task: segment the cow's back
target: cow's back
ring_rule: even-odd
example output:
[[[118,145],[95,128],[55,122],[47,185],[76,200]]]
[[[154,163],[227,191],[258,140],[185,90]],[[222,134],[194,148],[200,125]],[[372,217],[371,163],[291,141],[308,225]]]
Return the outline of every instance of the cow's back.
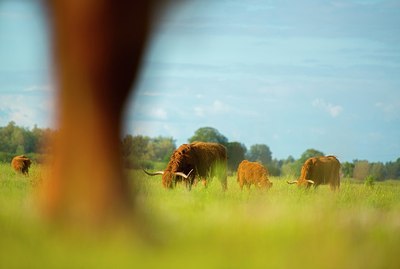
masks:
[[[201,177],[205,179],[209,177],[216,177],[220,180],[223,190],[227,190],[227,171],[226,173],[227,165],[227,153],[226,149],[223,145],[216,143],[197,142],[193,142],[191,145],[191,150],[196,160],[196,173]]]
[[[203,171],[208,169],[216,163],[220,163],[222,165],[226,164],[227,158],[227,154],[226,149],[223,145],[215,143],[197,142],[193,142],[195,143],[190,144],[192,151],[196,158],[198,169]]]
[[[243,182],[246,176],[246,172],[248,168],[249,161],[245,160],[244,160],[239,164],[237,172],[237,181],[239,182]]]
[[[264,186],[272,185],[270,184],[268,178],[268,170],[262,165],[256,162],[250,162],[246,160],[244,160],[239,164],[237,174],[237,180],[241,189],[245,185],[249,186],[248,187],[253,184],[257,186],[257,187]]]
[[[21,155],[14,157],[11,162],[11,165],[15,171],[25,174],[28,174],[29,168],[31,164],[31,160],[27,157],[24,155]]]
[[[308,170],[308,179],[314,181],[316,186],[322,184],[328,184],[334,188],[339,187],[340,183],[339,173],[340,171],[340,163],[336,157],[332,156],[324,156],[320,157],[309,158],[305,164]]]

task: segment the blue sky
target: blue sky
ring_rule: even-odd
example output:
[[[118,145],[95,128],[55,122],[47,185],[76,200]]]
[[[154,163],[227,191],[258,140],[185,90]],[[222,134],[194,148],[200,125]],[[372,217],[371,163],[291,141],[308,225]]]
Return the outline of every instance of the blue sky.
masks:
[[[367,159],[371,161],[388,161],[397,159],[400,155],[400,1],[342,1],[302,0],[298,1],[190,0],[172,8],[161,20],[153,35],[135,95],[131,98],[126,115],[126,132],[134,134],[172,136],[178,145],[186,142],[198,128],[208,126],[216,128],[231,141],[239,141],[249,147],[254,144],[268,144],[275,158],[299,157],[306,149],[312,148],[338,156],[340,160]],[[46,28],[41,10],[29,1],[2,1],[0,5],[0,99],[0,126],[14,120],[19,125],[30,127],[34,124],[41,126],[52,126],[52,99],[54,90],[51,81]]]

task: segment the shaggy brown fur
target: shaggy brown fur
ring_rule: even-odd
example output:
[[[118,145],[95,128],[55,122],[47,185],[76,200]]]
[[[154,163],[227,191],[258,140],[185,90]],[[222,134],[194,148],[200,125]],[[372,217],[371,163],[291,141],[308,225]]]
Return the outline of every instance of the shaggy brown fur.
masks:
[[[252,183],[258,188],[263,188],[268,189],[272,186],[272,182],[269,181],[268,176],[268,170],[262,165],[260,163],[247,161],[248,160],[244,160],[238,165],[237,176],[237,182],[242,190],[245,184],[249,190]]]
[[[190,144],[184,144],[174,151],[166,168],[162,177],[162,185],[167,188],[172,188],[180,181],[184,181],[189,190],[195,182],[196,177],[205,181],[215,176],[220,179],[223,189],[227,190],[227,173],[226,175],[227,157],[226,149],[223,145],[215,143],[195,142]],[[192,172],[187,179],[175,175],[176,172],[182,172],[187,175],[193,168]]]
[[[13,158],[11,164],[12,167],[16,172],[21,173],[28,176],[29,174],[29,170],[31,163],[32,163],[30,159],[24,155],[20,155]]]
[[[293,183],[297,183],[298,186],[304,186],[309,187],[312,185],[316,186],[323,184],[329,184],[331,189],[334,190],[338,189],[340,186],[340,174],[339,176],[340,168],[340,163],[335,156],[324,156],[320,157],[309,158],[302,167],[300,178]],[[315,183],[312,183],[306,180],[312,180]]]

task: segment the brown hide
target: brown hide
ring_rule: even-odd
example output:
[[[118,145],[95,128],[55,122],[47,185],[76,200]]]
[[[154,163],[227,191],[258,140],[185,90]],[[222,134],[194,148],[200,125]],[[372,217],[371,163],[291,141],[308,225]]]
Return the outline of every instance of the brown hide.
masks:
[[[31,160],[27,157],[23,155],[20,155],[13,158],[11,164],[12,167],[16,172],[21,173],[25,175],[29,175],[29,169],[31,164]]]
[[[133,202],[131,188],[121,166],[120,144],[122,121],[125,102],[137,76],[149,30],[153,6],[149,0],[120,1],[102,0],[46,0],[49,17],[57,91],[57,126],[59,131],[53,146],[55,151],[52,172],[43,189],[42,196],[43,211],[48,217],[81,225],[85,223],[103,223],[132,216]]]
[[[310,183],[305,180],[310,180],[314,181],[314,186],[316,187],[322,184],[329,184],[332,190],[339,188],[340,184],[340,178],[339,174],[340,170],[340,163],[336,157],[332,156],[324,156],[320,157],[309,158],[302,167],[300,178],[299,178],[297,183],[299,186],[303,186],[310,187],[311,183]]]
[[[243,186],[246,185],[248,189],[253,184],[258,188],[264,188],[268,189],[272,186],[272,182],[269,181],[268,176],[268,170],[264,166],[259,163],[255,162],[251,162],[244,160],[238,165],[237,176],[237,180],[241,189],[243,189]]]
[[[196,142],[189,144],[184,144],[174,151],[166,168],[162,177],[162,185],[167,188],[172,188],[180,181],[185,181],[186,186],[190,189],[194,182],[196,177],[206,180],[214,176],[218,177],[221,182],[223,189],[227,190],[227,177],[226,173],[227,157],[226,149],[223,145],[215,143]],[[193,168],[193,170],[187,180],[174,174],[177,172],[182,172],[187,175]]]

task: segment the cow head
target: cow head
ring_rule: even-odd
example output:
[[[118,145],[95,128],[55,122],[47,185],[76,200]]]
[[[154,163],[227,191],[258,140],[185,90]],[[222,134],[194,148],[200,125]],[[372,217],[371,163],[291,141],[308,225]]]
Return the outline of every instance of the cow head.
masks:
[[[311,173],[313,165],[312,164],[312,158],[311,160],[307,160],[304,164],[301,169],[301,174],[299,179],[294,181],[289,181],[286,183],[291,184],[295,184],[295,183],[300,187],[304,187],[308,188],[312,186],[315,182],[312,180],[308,180],[309,177]]]
[[[297,179],[299,180],[291,181],[287,181],[288,184],[296,184],[300,187],[304,187],[308,188],[312,186],[315,182],[311,180],[303,179]]]
[[[273,183],[271,182],[267,179],[266,180],[265,179],[261,180],[258,184],[258,186],[261,188],[268,189],[272,187]]]
[[[144,172],[148,175],[153,176],[158,175],[162,175],[162,183],[165,188],[173,188],[176,184],[178,182],[188,179],[189,177],[193,171],[193,169],[188,172],[190,173],[186,174],[182,172],[172,172],[167,170],[165,171],[149,172],[143,169]]]
[[[22,161],[24,161],[24,165],[27,169],[28,168],[30,167],[32,162],[31,161],[29,158],[26,158]]]

